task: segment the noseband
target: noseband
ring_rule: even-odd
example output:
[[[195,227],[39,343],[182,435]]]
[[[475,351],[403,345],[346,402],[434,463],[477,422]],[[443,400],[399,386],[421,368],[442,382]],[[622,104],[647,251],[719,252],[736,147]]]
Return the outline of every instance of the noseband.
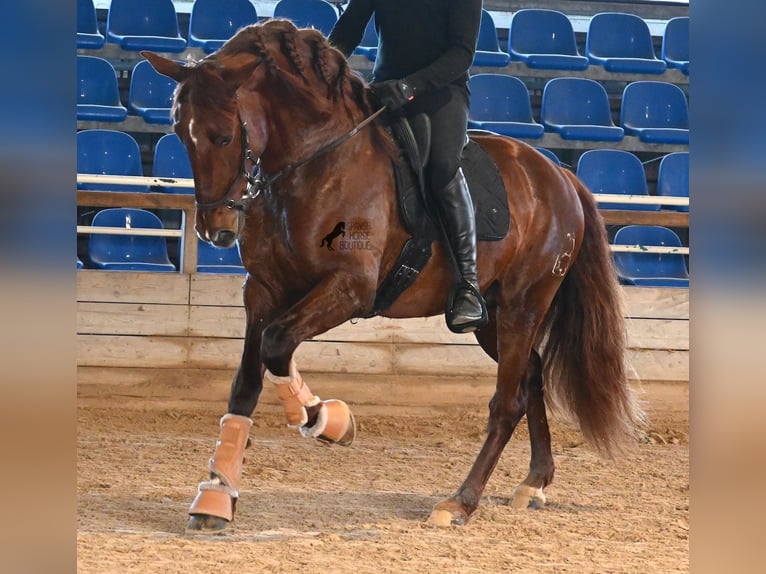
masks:
[[[255,158],[250,148],[247,132],[247,124],[240,117],[241,137],[243,156],[239,173],[225,195],[220,199],[209,202],[194,201],[198,210],[211,210],[223,206],[239,211],[246,211],[251,201],[259,196],[261,192],[269,188],[280,178],[317,157],[337,147],[355,135],[383,112],[387,108],[381,107],[353,128],[338,138],[320,148],[309,156],[297,162],[286,165],[275,174],[268,176],[262,172],[260,157]],[[233,198],[239,186],[242,177],[246,178],[247,184],[243,193],[237,200]]]

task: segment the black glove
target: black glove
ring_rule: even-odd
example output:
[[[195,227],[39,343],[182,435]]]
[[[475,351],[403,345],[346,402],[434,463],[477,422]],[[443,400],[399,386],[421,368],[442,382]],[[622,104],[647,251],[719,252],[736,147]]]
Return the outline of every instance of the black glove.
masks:
[[[397,110],[414,99],[415,95],[414,89],[405,78],[398,80],[388,80],[372,84],[370,88],[374,96],[380,103],[391,111]]]

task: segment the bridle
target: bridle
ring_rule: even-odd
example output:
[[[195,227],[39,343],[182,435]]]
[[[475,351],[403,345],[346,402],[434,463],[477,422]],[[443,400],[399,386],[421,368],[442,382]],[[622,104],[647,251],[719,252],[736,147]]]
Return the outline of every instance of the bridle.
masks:
[[[386,107],[381,107],[350,130],[331,142],[321,147],[309,156],[296,162],[287,164],[274,174],[269,176],[262,172],[260,157],[254,157],[250,148],[247,131],[247,123],[243,121],[238,111],[241,130],[241,139],[243,155],[239,173],[223,197],[210,202],[204,202],[194,201],[198,210],[211,210],[223,206],[239,211],[246,211],[253,200],[284,176],[321,155],[341,145],[355,135],[385,111]],[[233,197],[240,186],[240,181],[244,177],[247,183],[241,196],[237,200]]]

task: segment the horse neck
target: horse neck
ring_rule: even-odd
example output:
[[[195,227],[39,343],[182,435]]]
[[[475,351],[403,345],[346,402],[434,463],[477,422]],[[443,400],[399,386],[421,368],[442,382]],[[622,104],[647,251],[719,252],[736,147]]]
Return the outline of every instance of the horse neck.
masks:
[[[351,119],[340,101],[335,103],[329,113],[314,110],[299,104],[287,105],[283,102],[274,101],[267,115],[269,143],[262,157],[264,168],[267,172],[274,172],[289,164],[294,164],[312,156],[325,146],[336,140],[353,128],[355,122]]]

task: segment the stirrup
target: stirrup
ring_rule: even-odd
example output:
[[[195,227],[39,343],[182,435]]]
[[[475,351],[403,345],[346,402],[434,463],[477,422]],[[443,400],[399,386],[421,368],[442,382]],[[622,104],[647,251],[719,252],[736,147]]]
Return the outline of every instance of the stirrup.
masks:
[[[445,319],[448,327],[453,333],[462,334],[472,332],[488,323],[488,313],[484,299],[480,292],[471,282],[462,280],[452,288],[449,295],[445,312]],[[460,322],[456,322],[457,317],[454,314],[454,304],[456,296],[462,291],[466,291],[475,297],[481,309],[481,317],[474,319],[470,319]]]

